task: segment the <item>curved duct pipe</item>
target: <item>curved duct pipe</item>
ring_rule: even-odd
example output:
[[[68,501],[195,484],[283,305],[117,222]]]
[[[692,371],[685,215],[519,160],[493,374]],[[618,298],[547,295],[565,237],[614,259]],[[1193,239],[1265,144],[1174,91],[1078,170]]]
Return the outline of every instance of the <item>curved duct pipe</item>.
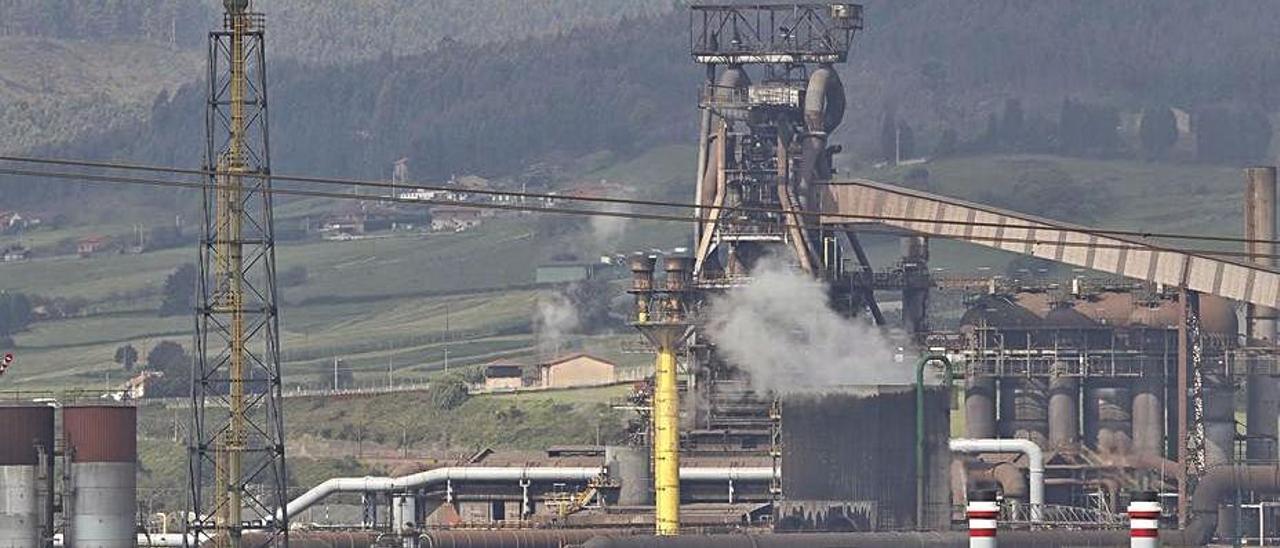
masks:
[[[811,74],[807,86],[804,104],[804,114],[807,130],[811,133],[830,133],[842,122],[845,110],[845,97],[843,85],[836,71],[829,65],[824,65]]]
[[[332,478],[325,481],[289,502],[286,508],[290,515],[296,515],[334,493],[400,492],[449,481],[487,481],[506,482],[529,481],[587,481],[606,472],[604,467],[444,467],[395,478],[387,477],[358,477]],[[738,481],[757,482],[770,481],[773,477],[773,469],[769,467],[709,467],[705,468],[681,468],[680,480],[693,482],[710,481]]]
[[[289,502],[286,508],[289,515],[295,515],[333,494],[344,492],[392,492],[408,490],[449,481],[587,481],[603,473],[603,467],[445,467],[394,478],[388,477],[358,477],[332,478],[325,481]]]
[[[1000,485],[1001,489],[1006,496],[1019,499],[1026,499],[1028,496],[1028,490],[1026,478],[1019,467],[1013,463],[1003,462],[997,464],[989,469],[989,477],[996,483]]]
[[[713,93],[718,101],[733,103],[736,99],[735,95],[744,96],[751,83],[749,75],[742,66],[731,66],[718,77]],[[721,109],[717,111],[727,120],[737,121],[746,119],[748,112],[744,109]]]
[[[807,85],[803,109],[807,133],[802,142],[799,188],[803,204],[807,206],[813,202],[812,192],[814,180],[830,177],[830,166],[826,164],[827,135],[839,126],[843,119],[845,108],[845,94],[843,86],[836,71],[829,65],[824,65],[811,74]]]
[[[1212,539],[1219,525],[1218,506],[1237,490],[1253,491],[1268,494],[1280,493],[1280,464],[1275,465],[1246,465],[1228,466],[1213,468],[1200,479],[1192,499],[1191,515],[1186,528],[1178,532],[1176,540],[1169,544],[1188,546],[1206,546]]]
[[[1037,522],[1041,520],[1044,501],[1044,463],[1042,451],[1038,445],[1030,440],[1020,439],[969,439],[960,438],[950,440],[949,446],[952,452],[972,453],[993,452],[1013,452],[1025,454],[1028,460],[1029,484],[1029,502],[1031,509],[1030,515],[1033,522]]]

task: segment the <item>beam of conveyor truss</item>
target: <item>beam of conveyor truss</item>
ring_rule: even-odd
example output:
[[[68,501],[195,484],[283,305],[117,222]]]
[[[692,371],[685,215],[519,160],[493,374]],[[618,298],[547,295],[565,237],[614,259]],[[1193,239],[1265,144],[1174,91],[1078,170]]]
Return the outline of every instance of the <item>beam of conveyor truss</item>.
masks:
[[[946,238],[1063,263],[1107,273],[1269,307],[1280,307],[1280,272],[1261,266],[1177,250],[1141,239],[1096,234],[1087,227],[1049,220],[933,194],[865,180],[827,182],[820,194],[820,222],[825,225],[871,224],[865,221],[850,222],[849,215],[933,220],[885,220],[874,223],[922,235]]]

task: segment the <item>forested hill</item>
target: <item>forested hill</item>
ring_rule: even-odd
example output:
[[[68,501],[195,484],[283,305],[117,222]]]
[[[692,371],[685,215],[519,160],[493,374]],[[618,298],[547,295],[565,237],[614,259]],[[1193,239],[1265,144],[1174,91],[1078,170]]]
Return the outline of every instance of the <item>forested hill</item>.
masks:
[[[531,36],[548,35],[625,18],[660,14],[674,10],[674,0],[255,0],[252,9],[266,13],[268,29],[272,34],[272,53],[316,65],[331,65],[388,54],[405,55],[428,50],[444,39],[471,44],[509,41]],[[0,37],[17,36],[72,40],[89,40],[100,43],[123,42],[173,43],[182,48],[203,48],[207,31],[219,22],[222,0],[6,0],[0,6]]]
[[[1116,127],[1121,115],[1159,104],[1197,114],[1214,109],[1243,113],[1229,119],[1265,119],[1275,114],[1280,65],[1272,49],[1280,40],[1280,3],[1270,1],[1120,0],[1105,2],[1047,2],[1035,0],[877,0],[866,3],[866,31],[858,37],[851,63],[840,68],[852,106],[838,139],[846,143],[847,156],[873,160],[886,111],[913,126],[918,150],[933,151],[949,129],[961,142],[978,141],[993,130],[996,115],[1011,120],[1010,100],[1015,100],[1019,132],[1025,132],[1026,143],[1005,141],[1008,150],[1065,150],[1064,112],[1100,112],[1084,125]],[[382,176],[393,159],[409,157],[415,177],[441,177],[456,173],[508,174],[547,157],[571,157],[605,149],[624,152],[663,142],[693,140],[699,72],[687,56],[687,14],[676,11],[497,44],[447,42],[426,53],[405,56],[379,55],[363,62],[336,67],[308,67],[282,57],[272,67],[273,142],[277,171]],[[201,138],[201,88],[193,86],[156,105],[150,124],[79,142],[57,152],[82,156],[119,156],[164,163],[197,164]],[[271,44],[280,43],[292,21],[276,16]]]

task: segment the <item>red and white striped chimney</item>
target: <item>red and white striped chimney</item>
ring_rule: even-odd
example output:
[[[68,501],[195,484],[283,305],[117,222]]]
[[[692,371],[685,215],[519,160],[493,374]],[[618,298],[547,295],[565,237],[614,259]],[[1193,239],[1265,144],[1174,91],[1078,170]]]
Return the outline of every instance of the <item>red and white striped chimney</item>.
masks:
[[[994,490],[979,490],[971,493],[966,510],[969,530],[969,548],[997,548],[997,520],[999,512],[999,504]]]
[[[1131,548],[1155,548],[1159,546],[1159,521],[1161,513],[1161,507],[1157,493],[1149,491],[1134,492],[1131,501],[1127,509],[1130,521],[1131,543]]]

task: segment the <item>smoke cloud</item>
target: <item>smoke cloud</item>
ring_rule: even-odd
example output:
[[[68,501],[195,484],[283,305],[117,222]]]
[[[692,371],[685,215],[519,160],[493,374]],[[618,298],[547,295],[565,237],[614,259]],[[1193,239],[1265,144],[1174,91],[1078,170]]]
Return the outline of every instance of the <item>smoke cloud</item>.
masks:
[[[841,385],[872,385],[911,384],[914,378],[913,366],[895,359],[895,348],[879,329],[861,318],[846,318],[829,307],[825,287],[820,281],[791,270],[776,259],[769,259],[758,265],[751,283],[712,300],[708,314],[708,334],[723,357],[749,374],[753,385],[758,389],[786,393],[823,392]]]
[[[621,217],[595,215],[590,217],[590,237],[599,250],[609,250],[616,246],[628,229],[629,219]],[[602,211],[613,213],[631,213],[631,208],[625,204],[610,203],[603,206]],[[629,193],[623,196],[629,198]]]
[[[562,352],[567,343],[566,336],[578,329],[581,323],[578,312],[569,297],[560,292],[546,292],[540,294],[537,299],[534,322],[537,350],[541,354],[545,356],[553,356]]]

